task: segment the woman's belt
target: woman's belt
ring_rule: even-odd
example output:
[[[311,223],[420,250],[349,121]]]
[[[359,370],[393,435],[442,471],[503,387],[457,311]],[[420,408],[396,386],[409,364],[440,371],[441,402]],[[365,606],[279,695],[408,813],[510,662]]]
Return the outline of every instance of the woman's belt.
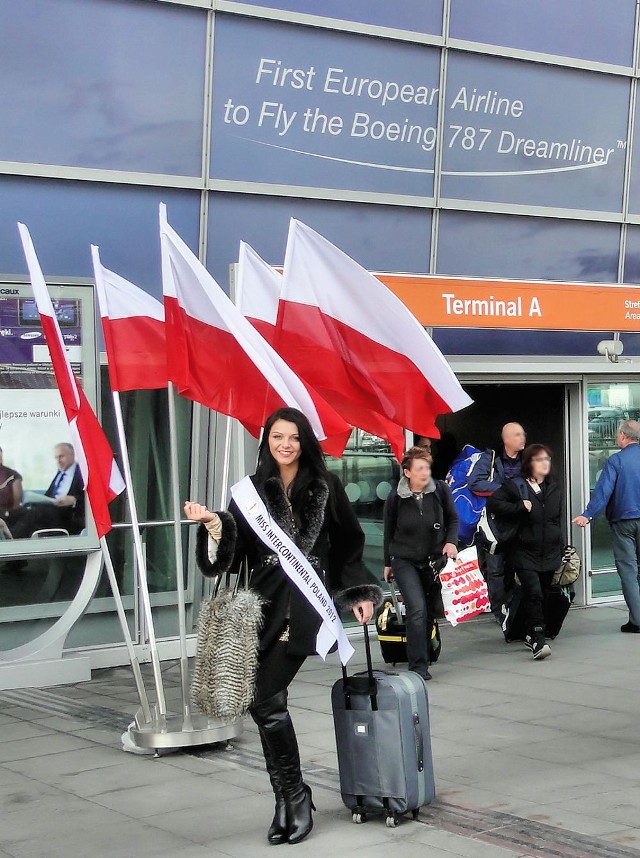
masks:
[[[266,568],[279,565],[279,559],[277,555],[273,554],[270,554],[263,557],[261,561],[261,565]],[[321,567],[320,559],[316,556],[311,555],[306,558],[312,566],[318,571]]]

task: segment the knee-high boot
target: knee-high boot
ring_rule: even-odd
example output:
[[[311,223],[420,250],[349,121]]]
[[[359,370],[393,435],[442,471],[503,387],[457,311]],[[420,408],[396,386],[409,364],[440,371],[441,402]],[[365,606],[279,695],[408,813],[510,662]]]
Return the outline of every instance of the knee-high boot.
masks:
[[[259,726],[259,731],[267,770],[275,798],[275,810],[273,819],[267,834],[268,842],[275,845],[287,842],[288,834],[286,810],[282,786],[278,770],[272,758],[267,739],[265,737],[263,729]]]
[[[281,787],[285,805],[287,826],[287,842],[293,844],[300,842],[311,832],[313,825],[312,812],[315,808],[312,801],[311,789],[302,781],[298,745],[292,722],[287,707],[287,692],[284,690],[265,701],[251,708],[251,715],[258,726],[276,775],[276,780]]]

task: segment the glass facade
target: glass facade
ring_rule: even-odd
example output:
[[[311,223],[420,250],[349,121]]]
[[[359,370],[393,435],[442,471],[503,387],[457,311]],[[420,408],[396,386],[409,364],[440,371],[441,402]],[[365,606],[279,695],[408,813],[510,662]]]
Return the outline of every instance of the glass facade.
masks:
[[[371,270],[606,283],[640,281],[640,146],[637,117],[638,65],[634,52],[640,25],[634,0],[537,0],[404,0],[400,2],[255,0],[245,3],[161,2],[157,0],[21,0],[0,0],[5,48],[0,59],[0,275],[20,279],[26,272],[16,228],[18,219],[29,225],[46,276],[65,283],[92,276],[89,243],[99,244],[104,264],[156,296],[161,295],[157,203],[167,203],[170,222],[226,289],[240,238],[249,241],[270,264],[282,264],[288,219],[293,216],[316,228]],[[166,394],[142,392],[122,397],[157,621],[167,635],[175,634],[175,567],[167,470]],[[77,590],[82,550],[59,571],[40,556],[28,558],[25,579],[2,568],[2,615],[14,645],[28,635],[27,622],[43,628]],[[603,334],[439,329],[433,338],[449,356],[519,356],[543,362],[553,357],[594,357]],[[357,435],[343,461],[330,463],[341,475],[367,532],[367,564],[379,575],[382,499],[393,470],[389,455]],[[179,402],[182,493],[213,496],[214,456],[197,409]],[[120,641],[107,582],[102,577],[92,606],[94,626],[78,625],[69,640],[76,646]],[[110,540],[133,627],[137,610],[126,508],[118,501]],[[593,429],[596,407],[634,409],[636,382],[629,377],[627,404],[619,404],[617,382],[584,389],[583,413]],[[107,377],[92,371],[105,425],[115,444]],[[594,571],[612,567],[605,530],[593,530]],[[589,432],[589,473],[609,448],[599,432]],[[0,422],[0,441],[9,468],[20,458],[12,436]],[[614,591],[617,581],[607,573],[594,576],[593,594]],[[622,335],[626,358],[640,351],[640,332]],[[31,476],[35,461],[19,465],[35,491],[44,489],[44,476]],[[188,599],[197,599],[200,580],[185,578]]]

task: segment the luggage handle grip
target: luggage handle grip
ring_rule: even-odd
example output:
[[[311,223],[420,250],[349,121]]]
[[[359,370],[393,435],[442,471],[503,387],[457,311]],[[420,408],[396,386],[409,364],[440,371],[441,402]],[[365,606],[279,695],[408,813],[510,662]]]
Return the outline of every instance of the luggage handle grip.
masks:
[[[421,772],[424,770],[424,743],[422,731],[420,728],[420,719],[417,711],[413,716],[414,729],[416,746],[417,761],[418,771]]]
[[[373,668],[368,626],[365,622],[363,625],[367,666],[367,681],[366,692],[370,698],[373,711],[377,711],[378,707],[377,702],[377,683],[373,673]],[[349,678],[345,665],[342,665],[343,687],[346,709],[352,709],[350,697],[352,692],[363,693],[362,684],[356,681],[362,677],[355,677]]]

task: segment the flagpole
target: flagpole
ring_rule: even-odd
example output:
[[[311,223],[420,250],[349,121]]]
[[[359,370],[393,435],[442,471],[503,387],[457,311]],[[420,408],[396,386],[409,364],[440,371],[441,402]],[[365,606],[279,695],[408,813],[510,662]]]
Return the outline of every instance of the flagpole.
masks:
[[[136,655],[128,625],[120,591],[106,537],[102,536],[100,540],[103,558],[122,631],[128,652],[145,722],[150,723],[152,719],[149,702],[140,667],[139,661]]]
[[[219,509],[225,509],[227,502],[227,497],[229,482],[229,478],[231,451],[232,419],[229,415],[226,419],[226,425],[222,474],[220,498],[220,502]]]
[[[165,718],[167,712],[162,675],[149,594],[146,561],[143,548],[133,486],[133,482],[120,398],[119,391],[112,391],[112,395],[117,431],[121,452],[126,485],[126,493],[131,518],[133,541],[136,560],[138,582],[140,589],[144,614],[148,632],[150,652],[159,714]]]
[[[180,496],[179,477],[179,468],[177,448],[177,428],[175,398],[175,388],[172,382],[168,382],[168,398],[170,445],[170,463],[173,507],[176,572],[177,596],[179,628],[180,664],[184,725],[188,729],[191,725],[191,712],[189,698],[189,678],[186,633],[186,609],[184,595],[184,565],[181,528],[182,508]]]

